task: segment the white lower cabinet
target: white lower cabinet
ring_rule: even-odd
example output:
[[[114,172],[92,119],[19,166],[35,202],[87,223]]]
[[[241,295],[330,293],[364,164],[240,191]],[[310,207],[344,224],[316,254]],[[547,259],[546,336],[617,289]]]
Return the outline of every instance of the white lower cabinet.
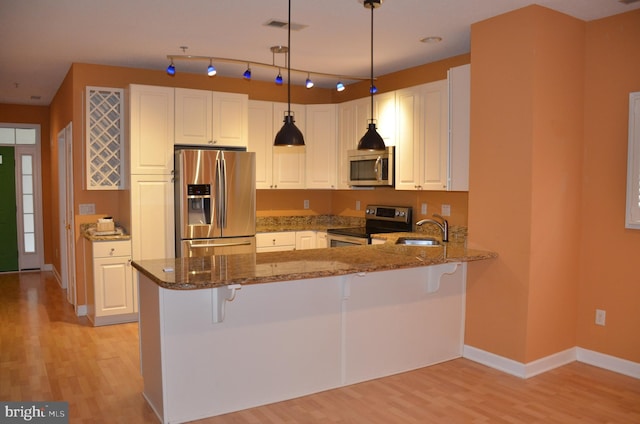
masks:
[[[316,243],[317,237],[315,231],[296,231],[296,250],[312,249],[316,248]]]
[[[86,277],[87,289],[88,318],[95,326],[137,321],[137,290],[134,286],[131,262],[131,240],[111,241],[91,241],[85,240],[85,265],[87,269]]]
[[[256,233],[256,249],[258,253],[263,252],[286,251],[295,250],[296,246],[296,233],[293,231],[285,231],[281,232]]]
[[[327,233],[322,231],[318,231],[316,234],[316,248],[325,248],[329,247],[328,244],[327,237]]]

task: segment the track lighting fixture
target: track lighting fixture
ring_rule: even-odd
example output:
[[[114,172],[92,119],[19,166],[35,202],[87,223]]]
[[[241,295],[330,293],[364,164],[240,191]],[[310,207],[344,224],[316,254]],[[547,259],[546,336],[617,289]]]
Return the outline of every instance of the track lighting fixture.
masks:
[[[375,8],[381,6],[381,0],[364,0],[363,7],[371,9],[371,51],[370,82],[371,114],[372,117],[368,126],[368,130],[360,140],[357,147],[358,150],[384,150],[386,146],[382,138],[377,131],[376,128],[374,116],[374,104],[373,95],[378,91],[374,84],[373,71],[373,13]]]
[[[216,75],[217,72],[215,68],[212,63],[212,61],[211,59],[208,67],[207,70],[207,75],[211,77],[212,76]]]
[[[278,86],[284,83],[281,72],[282,64],[275,64],[275,54],[286,54],[285,64],[288,72],[293,72],[306,74],[305,87],[310,88],[314,87],[316,83],[311,79],[311,75],[339,80],[336,87],[337,91],[343,91],[346,87],[343,81],[366,81],[370,79],[369,77],[364,77],[334,74],[297,69],[292,69],[288,64],[288,59],[289,49],[285,46],[273,46],[269,48],[274,55],[274,59],[273,63],[268,63],[258,62],[236,59],[207,56],[183,55],[167,55],[167,59],[170,59],[170,64],[166,71],[168,75],[175,75],[176,71],[174,63],[174,60],[205,61],[209,62],[207,69],[207,75],[212,76],[217,74],[217,70],[212,62],[218,62],[234,64],[247,64],[242,78],[249,80],[253,77],[251,67],[255,66],[273,69],[279,71],[274,81]]]

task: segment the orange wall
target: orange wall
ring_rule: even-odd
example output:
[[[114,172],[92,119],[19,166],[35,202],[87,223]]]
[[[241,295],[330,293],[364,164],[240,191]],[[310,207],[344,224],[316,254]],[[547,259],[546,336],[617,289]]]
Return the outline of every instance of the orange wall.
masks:
[[[578,325],[577,337],[579,346],[640,363],[640,275],[638,261],[640,254],[640,231],[624,229],[628,124],[628,94],[640,90],[640,9],[629,13],[588,23],[586,32],[585,79],[584,173],[581,210],[582,214],[582,245],[579,275],[580,290],[577,319]],[[594,326],[595,308],[606,310],[606,327]]]
[[[376,189],[374,190],[257,190],[258,216],[267,216],[314,215],[331,214],[364,218],[364,210],[367,204],[379,204],[401,206],[412,206],[414,210],[414,221],[436,213],[441,213],[441,208],[443,204],[451,205],[451,215],[448,219],[452,225],[467,226],[467,204],[468,192],[414,191],[396,191],[392,189]],[[422,202],[427,204],[427,215],[421,215],[420,211]],[[309,200],[309,210],[303,209],[304,200]],[[356,210],[356,201],[360,201],[361,210]]]
[[[499,259],[469,266],[465,344],[525,363],[575,346],[575,315],[577,292],[576,276],[579,228],[576,222],[579,209],[582,125],[582,63],[584,23],[575,19],[538,6],[531,6],[472,25],[472,103],[469,214],[469,245],[499,252]]]
[[[535,5],[472,25],[472,102],[469,219],[469,245],[499,252],[498,260],[472,264],[469,268],[465,343],[475,347],[525,363],[577,346],[640,363],[640,302],[640,281],[636,263],[640,245],[640,232],[624,229],[628,93],[640,90],[640,10],[587,23]],[[604,328],[594,324],[595,308],[607,310],[607,324]]]

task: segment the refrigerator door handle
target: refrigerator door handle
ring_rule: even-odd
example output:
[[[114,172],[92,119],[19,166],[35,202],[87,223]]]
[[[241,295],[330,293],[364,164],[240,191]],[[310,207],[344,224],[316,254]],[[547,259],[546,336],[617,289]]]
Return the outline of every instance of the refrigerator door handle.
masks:
[[[222,247],[239,246],[243,246],[250,245],[253,244],[249,241],[242,242],[224,243],[217,243],[219,244],[213,243],[196,243],[193,241],[188,241],[189,247],[194,249],[201,248],[209,248]]]
[[[222,220],[223,208],[221,195],[223,187],[223,178],[221,161],[220,156],[221,152],[217,152],[215,165],[216,169],[216,188],[215,199],[216,225],[218,228],[222,228]]]
[[[221,182],[222,189],[221,194],[222,192],[223,199],[221,207],[222,212],[221,221],[221,228],[227,228],[227,212],[228,198],[227,177],[226,160],[224,157],[224,152],[220,152],[221,154],[221,164],[222,184]]]

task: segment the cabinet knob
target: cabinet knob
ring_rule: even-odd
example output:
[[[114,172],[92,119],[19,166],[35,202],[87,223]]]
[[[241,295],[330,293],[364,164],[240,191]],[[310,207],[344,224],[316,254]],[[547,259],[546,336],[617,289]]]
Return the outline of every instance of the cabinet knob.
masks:
[[[110,251],[109,255],[110,254],[112,256],[113,256],[115,252],[115,248],[111,248]]]

